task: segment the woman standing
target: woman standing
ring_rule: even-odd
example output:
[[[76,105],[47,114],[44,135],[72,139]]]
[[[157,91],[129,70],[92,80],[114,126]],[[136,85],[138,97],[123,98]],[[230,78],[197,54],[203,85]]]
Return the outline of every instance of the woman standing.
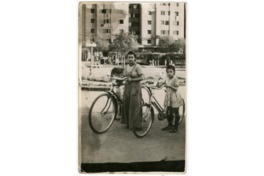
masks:
[[[141,86],[141,82],[139,81],[142,81],[144,76],[143,75],[141,66],[135,62],[136,60],[136,55],[135,53],[130,51],[126,56],[128,59],[128,65],[125,66],[124,71],[124,76],[127,77],[124,90],[124,104],[123,108],[122,115],[121,123],[126,124],[126,128],[131,129],[134,127],[138,130],[142,129],[141,124],[142,117],[137,117],[136,124],[132,124],[133,122],[133,115],[137,108],[140,106],[142,98]]]

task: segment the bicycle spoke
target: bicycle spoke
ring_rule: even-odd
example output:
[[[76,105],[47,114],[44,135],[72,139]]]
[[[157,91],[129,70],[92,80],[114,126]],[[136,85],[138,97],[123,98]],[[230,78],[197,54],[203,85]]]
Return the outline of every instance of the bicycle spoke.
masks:
[[[102,133],[108,130],[112,124],[115,117],[116,111],[116,107],[111,97],[107,94],[102,94],[104,95],[99,96],[93,103],[90,110],[89,115],[89,123],[92,130],[97,133]]]

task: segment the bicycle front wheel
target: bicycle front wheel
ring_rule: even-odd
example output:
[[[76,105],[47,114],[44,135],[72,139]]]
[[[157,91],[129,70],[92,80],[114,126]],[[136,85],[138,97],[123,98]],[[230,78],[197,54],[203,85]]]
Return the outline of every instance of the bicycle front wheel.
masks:
[[[154,111],[150,104],[144,104],[140,106],[139,106],[135,112],[133,118],[133,131],[134,135],[140,138],[146,136],[149,131],[151,127],[154,120]]]
[[[117,106],[115,101],[111,95],[107,93],[104,93],[96,98],[92,104],[90,109],[89,112],[89,125],[93,132],[100,134],[106,132],[111,126],[112,125],[117,113]]]

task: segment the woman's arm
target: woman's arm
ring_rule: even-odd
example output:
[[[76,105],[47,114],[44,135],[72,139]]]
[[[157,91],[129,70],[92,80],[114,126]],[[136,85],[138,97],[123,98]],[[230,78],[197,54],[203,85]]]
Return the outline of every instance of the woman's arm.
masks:
[[[167,86],[167,85],[164,87],[169,88],[173,90],[176,91],[178,90],[178,86]]]
[[[142,81],[144,79],[144,75],[140,66],[138,65],[136,65],[135,71],[137,72],[138,76],[139,77],[133,78],[129,77],[131,78],[128,78],[129,83],[130,82],[135,82]]]
[[[129,82],[133,82],[142,81],[144,79],[144,75],[143,74],[141,75],[138,76],[140,77],[134,78],[129,77],[128,80]]]

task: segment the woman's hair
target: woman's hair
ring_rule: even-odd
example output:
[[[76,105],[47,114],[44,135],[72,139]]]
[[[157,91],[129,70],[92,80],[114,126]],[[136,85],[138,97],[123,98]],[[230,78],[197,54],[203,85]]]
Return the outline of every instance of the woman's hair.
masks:
[[[133,51],[129,51],[126,56],[127,58],[129,54],[130,55],[134,55],[136,61],[137,56]]]
[[[166,71],[169,69],[173,70],[175,75],[175,67],[173,65],[169,65],[166,67]]]

